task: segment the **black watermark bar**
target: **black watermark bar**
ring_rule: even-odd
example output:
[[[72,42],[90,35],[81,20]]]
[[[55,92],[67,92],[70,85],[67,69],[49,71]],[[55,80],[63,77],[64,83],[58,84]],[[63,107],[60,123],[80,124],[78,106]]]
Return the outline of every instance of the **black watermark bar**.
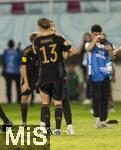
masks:
[[[50,150],[50,138],[51,137],[47,136],[47,132],[45,128],[38,125],[31,125],[26,127],[26,128],[22,126],[16,125],[13,126],[8,128],[6,128],[6,132],[0,130],[0,150]],[[2,125],[0,128],[1,129],[2,129]]]

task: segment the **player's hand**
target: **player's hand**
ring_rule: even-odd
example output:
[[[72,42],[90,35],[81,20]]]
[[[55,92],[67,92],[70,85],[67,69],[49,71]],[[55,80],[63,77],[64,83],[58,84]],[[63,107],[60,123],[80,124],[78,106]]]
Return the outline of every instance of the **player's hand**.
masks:
[[[69,56],[69,52],[62,52],[62,55],[64,59],[67,59]]]
[[[78,50],[74,48],[71,48],[69,51],[75,55],[78,54]]]
[[[23,93],[24,92],[28,89],[30,89],[29,85],[27,84],[29,83],[24,83],[21,88],[21,92]]]

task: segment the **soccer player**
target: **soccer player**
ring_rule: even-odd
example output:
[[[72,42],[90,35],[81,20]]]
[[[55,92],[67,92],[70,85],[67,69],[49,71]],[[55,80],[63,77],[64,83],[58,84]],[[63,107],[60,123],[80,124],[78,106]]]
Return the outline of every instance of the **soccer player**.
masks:
[[[22,59],[22,75],[23,83],[21,89],[22,96],[21,97],[21,109],[23,125],[24,126],[26,127],[27,121],[28,102],[28,99],[32,91],[36,89],[36,84],[38,80],[39,67],[38,56],[39,55],[34,54],[32,47],[32,45],[29,45],[28,47],[23,50]],[[30,39],[31,43],[37,36],[37,33],[33,33],[32,35],[31,33]]]
[[[67,84],[68,80],[67,82],[68,78],[67,80],[68,77],[66,67],[64,59],[62,62],[63,69],[64,67],[65,76],[65,80],[64,84],[65,84],[63,88],[64,88],[63,91],[63,97],[62,104],[64,116],[67,126],[66,134],[67,133],[69,135],[73,135],[75,134],[72,126],[72,114],[70,105],[69,100],[69,96]],[[59,36],[63,36],[62,37],[64,36],[58,32],[57,32],[55,23],[52,21],[50,21],[51,25],[51,30],[54,31],[55,34]],[[63,52],[63,58],[66,59],[70,56],[74,55],[72,54],[74,53],[68,52],[67,51],[65,55],[65,52]]]
[[[112,64],[108,62],[110,61],[109,58],[113,56],[113,50],[110,44],[102,44],[101,41],[103,36],[102,33],[102,29],[100,25],[93,25],[91,29],[92,35],[92,41],[86,43],[85,48],[87,50],[88,56],[88,74],[91,81],[92,91],[93,106],[94,116],[96,120],[95,128],[104,128],[109,126],[106,124],[106,120],[108,116],[108,102],[110,87],[110,77],[112,73],[111,67],[112,69]]]
[[[12,123],[8,118],[4,112],[1,106],[0,107],[0,116],[4,123],[3,127],[2,125],[2,130],[5,131],[6,131],[6,127],[11,127],[12,125]]]
[[[33,48],[34,48],[36,53],[40,56],[40,69],[41,71],[39,75],[40,84],[39,85],[41,98],[42,104],[42,110],[44,117],[44,122],[45,122],[48,134],[49,135],[53,134],[50,128],[50,113],[49,104],[50,98],[51,96],[54,100],[55,110],[55,114],[56,128],[55,133],[56,135],[60,135],[62,133],[60,132],[62,117],[62,101],[64,81],[65,76],[64,73],[64,69],[62,65],[63,58],[62,53],[63,51],[68,52],[70,51],[74,53],[78,53],[77,52],[75,49],[71,48],[70,42],[69,42],[62,37],[59,36],[50,30],[51,26],[50,27],[50,22],[48,19],[45,18],[39,19],[37,23],[41,34],[34,40]]]

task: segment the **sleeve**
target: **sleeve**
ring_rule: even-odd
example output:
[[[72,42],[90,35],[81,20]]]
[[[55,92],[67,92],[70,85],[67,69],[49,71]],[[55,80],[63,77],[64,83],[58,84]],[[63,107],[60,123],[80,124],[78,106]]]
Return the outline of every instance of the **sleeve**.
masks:
[[[71,42],[62,37],[59,38],[61,38],[62,46],[62,51],[70,51],[68,50],[72,47]]]
[[[22,65],[26,65],[27,63],[27,56],[26,49],[22,52],[21,63]]]

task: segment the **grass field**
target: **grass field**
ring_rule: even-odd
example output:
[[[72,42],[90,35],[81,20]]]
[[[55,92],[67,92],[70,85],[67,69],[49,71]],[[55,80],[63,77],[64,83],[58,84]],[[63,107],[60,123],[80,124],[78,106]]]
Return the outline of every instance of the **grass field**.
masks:
[[[120,123],[116,125],[112,125],[110,128],[106,129],[95,129],[94,126],[94,119],[89,112],[89,106],[83,106],[78,102],[71,102],[73,117],[73,126],[76,133],[76,135],[74,136],[70,136],[66,135],[66,126],[64,118],[63,117],[62,128],[62,133],[61,137],[51,136],[50,142],[51,150],[120,150],[121,148],[121,103],[119,102],[118,101],[115,105],[116,111],[115,113],[110,113],[109,115],[109,119],[117,119]],[[20,106],[16,104],[14,105],[3,105],[3,107],[6,112],[13,122],[15,124],[21,124],[21,119]],[[28,124],[39,124],[40,108],[39,104],[35,104],[35,106],[31,106],[29,107],[28,118]],[[53,118],[54,110],[52,106],[51,110],[52,114],[51,116],[52,126],[54,129],[54,116]],[[0,121],[0,124],[2,124],[2,121]]]

